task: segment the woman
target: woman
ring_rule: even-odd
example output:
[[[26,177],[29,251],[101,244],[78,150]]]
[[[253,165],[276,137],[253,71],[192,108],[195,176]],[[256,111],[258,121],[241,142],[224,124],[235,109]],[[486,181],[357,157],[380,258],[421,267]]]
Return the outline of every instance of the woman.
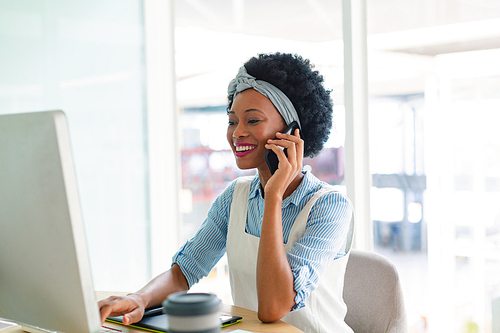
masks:
[[[316,178],[309,172],[302,171],[303,156],[314,156],[319,153],[328,138],[332,122],[332,104],[329,93],[323,86],[323,77],[313,70],[310,62],[296,55],[276,53],[260,55],[248,60],[228,86],[228,125],[227,138],[236,159],[237,166],[242,169],[257,168],[257,176],[239,178],[233,182],[217,197],[199,231],[174,255],[171,269],[157,277],[142,289],[125,297],[111,297],[99,303],[102,322],[108,316],[125,314],[123,322],[129,324],[140,320],[146,307],[158,305],[171,293],[187,289],[207,274],[227,250],[233,300],[236,305],[257,311],[260,321],[269,322],[281,319],[307,332],[352,332],[344,321],[346,310],[342,297],[343,279],[352,236],[351,205],[347,198]],[[279,168],[272,174],[265,160],[265,153],[270,149],[278,156]],[[290,134],[282,134],[294,120],[300,127]]]

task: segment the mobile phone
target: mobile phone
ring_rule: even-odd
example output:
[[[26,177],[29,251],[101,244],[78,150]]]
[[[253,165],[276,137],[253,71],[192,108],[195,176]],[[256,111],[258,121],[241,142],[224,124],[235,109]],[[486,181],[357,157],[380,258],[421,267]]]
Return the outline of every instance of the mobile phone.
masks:
[[[268,167],[272,175],[273,175],[278,168],[279,161],[277,156],[272,150],[268,150],[265,154],[265,160]],[[284,134],[292,134],[296,131],[294,130],[299,128],[297,121],[293,121],[287,128],[284,132]],[[283,149],[286,156],[288,156],[287,153],[287,149]]]

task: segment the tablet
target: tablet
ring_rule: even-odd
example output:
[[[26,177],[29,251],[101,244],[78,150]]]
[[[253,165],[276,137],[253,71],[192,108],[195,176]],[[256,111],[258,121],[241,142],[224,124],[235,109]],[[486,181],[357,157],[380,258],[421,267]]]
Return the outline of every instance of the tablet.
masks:
[[[145,330],[152,332],[168,332],[168,322],[167,315],[162,313],[162,314],[145,317],[140,321],[136,323],[127,326],[140,329]],[[240,322],[242,319],[242,317],[225,314],[221,314],[220,318],[221,320],[221,327],[225,327]],[[122,324],[123,316],[116,317],[109,317],[105,320],[112,323]]]

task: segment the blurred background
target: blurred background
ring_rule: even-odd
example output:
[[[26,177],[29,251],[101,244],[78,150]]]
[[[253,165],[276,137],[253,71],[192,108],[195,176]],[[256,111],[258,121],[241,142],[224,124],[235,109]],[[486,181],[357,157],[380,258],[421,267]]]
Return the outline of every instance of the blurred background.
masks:
[[[62,109],[67,113],[95,286],[96,290],[137,290],[156,274],[156,266],[167,268],[176,249],[196,232],[215,197],[236,177],[254,172],[237,170],[226,140],[226,86],[246,60],[259,53],[280,51],[299,54],[310,59],[323,76],[334,100],[334,125],[327,146],[317,158],[305,160],[305,167],[327,183],[344,187],[345,134],[342,2],[322,0],[187,0],[165,1],[173,13],[164,24],[172,33],[172,49],[167,54],[158,52],[153,62],[147,36],[151,36],[151,9],[146,6],[159,1],[121,0],[0,0],[0,113]],[[500,136],[497,129],[500,119],[500,3],[496,0],[373,0],[367,2],[369,115],[369,159],[371,176],[371,214],[374,250],[392,259],[400,272],[411,332],[500,332]],[[153,86],[147,78],[169,60],[175,72],[171,116],[167,119],[174,136],[171,142],[151,135],[153,112],[149,98]],[[209,276],[194,288],[217,293],[227,304],[231,302],[224,257]],[[168,184],[175,196],[171,219],[154,222],[152,211],[168,204],[154,199],[151,189],[156,184]],[[157,147],[167,147],[166,162],[179,167],[177,172],[160,181],[151,171]],[[154,223],[164,224],[170,238],[159,236],[168,245],[163,259],[154,259],[162,248],[155,245]]]

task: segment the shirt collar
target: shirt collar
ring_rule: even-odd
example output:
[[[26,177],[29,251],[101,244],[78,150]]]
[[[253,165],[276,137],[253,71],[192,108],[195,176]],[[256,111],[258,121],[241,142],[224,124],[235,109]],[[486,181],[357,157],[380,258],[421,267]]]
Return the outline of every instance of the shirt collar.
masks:
[[[249,199],[253,199],[258,196],[262,197],[261,195],[261,191],[260,180],[258,174],[259,173],[257,173],[252,181],[250,189]]]
[[[321,182],[311,173],[307,171],[303,171],[304,176],[301,182],[295,191],[283,201],[282,206],[283,208],[291,204],[298,206],[301,201],[304,197],[306,195],[312,191],[316,190],[320,185],[321,187]],[[250,191],[249,199],[253,199],[256,197],[262,198],[261,191],[260,180],[257,174],[252,181]]]

